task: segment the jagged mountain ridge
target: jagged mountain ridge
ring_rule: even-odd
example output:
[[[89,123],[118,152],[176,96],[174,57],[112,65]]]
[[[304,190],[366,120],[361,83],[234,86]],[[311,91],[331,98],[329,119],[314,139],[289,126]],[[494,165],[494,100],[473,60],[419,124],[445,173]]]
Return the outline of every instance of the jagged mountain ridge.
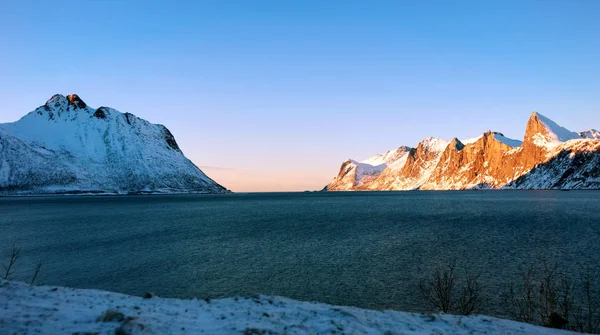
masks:
[[[600,189],[600,133],[593,129],[584,132],[576,133],[558,125],[548,118],[534,111],[528,121],[523,142],[508,138],[500,133],[488,131],[476,138],[462,141],[456,138],[448,142],[434,138],[429,138],[419,143],[416,148],[409,148],[403,165],[391,163],[379,168],[366,179],[353,178],[351,173],[342,174],[352,167],[349,160],[343,163],[340,172],[325,189],[331,191],[358,190],[451,190],[474,189]],[[363,162],[362,170],[370,170]]]
[[[354,160],[350,159],[343,163],[340,169],[337,179],[332,182],[331,187],[338,189],[342,189],[356,187],[360,187],[373,181],[376,177],[380,175],[382,171],[389,167],[399,166],[403,165],[407,158],[410,148],[406,147],[400,147],[398,148],[387,152],[383,154],[377,154],[365,160],[358,162]]]
[[[577,134],[583,138],[594,139],[600,139],[600,131],[599,131],[595,129],[591,129],[589,130],[580,132]]]
[[[207,176],[184,156],[171,132],[165,126],[150,123],[129,113],[123,113],[108,107],[91,108],[75,94],[64,96],[57,93],[44,104],[15,122],[0,124],[0,194],[106,193],[220,193],[228,191]]]

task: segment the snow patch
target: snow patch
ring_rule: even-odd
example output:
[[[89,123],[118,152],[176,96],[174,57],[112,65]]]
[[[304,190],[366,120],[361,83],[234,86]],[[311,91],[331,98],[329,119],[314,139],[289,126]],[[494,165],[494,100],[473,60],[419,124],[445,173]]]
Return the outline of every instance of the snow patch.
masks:
[[[519,147],[522,143],[521,141],[509,138],[500,133],[494,132],[494,138],[498,141],[512,147]]]
[[[586,131],[580,132],[578,133],[582,138],[598,140],[600,140],[600,131],[599,131],[595,129],[591,129]]]
[[[428,137],[419,143],[419,145],[421,145],[426,148],[427,151],[439,152],[443,152],[450,142],[448,141],[443,140],[439,138],[432,137]]]
[[[563,142],[574,139],[580,139],[581,137],[580,135],[565,128],[555,123],[555,122],[539,113],[536,113],[537,117],[542,123],[545,127],[547,132],[546,136],[552,141],[559,142]]]
[[[353,160],[349,160],[356,166],[356,171],[357,177],[357,179],[360,174],[360,176],[367,175],[373,175],[378,174],[386,168],[387,166],[386,164],[374,165],[358,162]]]
[[[460,140],[460,142],[464,144],[464,145],[471,144],[476,142],[481,138],[483,137],[483,134],[477,137],[471,138],[469,138],[464,140]]]
[[[370,164],[368,165],[376,166],[384,164],[388,165],[394,162],[403,156],[407,152],[411,149],[405,145],[394,150],[391,150],[383,154],[377,154],[359,162],[361,163]]]
[[[403,168],[407,160],[409,151],[407,151],[398,159],[389,165],[388,166],[389,169],[395,171]]]

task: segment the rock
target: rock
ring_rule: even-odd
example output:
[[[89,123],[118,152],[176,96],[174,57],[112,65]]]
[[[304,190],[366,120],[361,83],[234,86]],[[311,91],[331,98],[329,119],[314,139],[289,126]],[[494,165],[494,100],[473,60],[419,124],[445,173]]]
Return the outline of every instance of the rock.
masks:
[[[84,108],[87,106],[83,100],[81,100],[77,94],[71,94],[66,97],[70,104],[71,104],[77,108]]]
[[[97,318],[97,322],[121,322],[125,320],[125,316],[121,313],[117,311],[109,309]]]
[[[93,113],[94,117],[101,119],[106,119],[106,108],[104,107],[100,107]]]

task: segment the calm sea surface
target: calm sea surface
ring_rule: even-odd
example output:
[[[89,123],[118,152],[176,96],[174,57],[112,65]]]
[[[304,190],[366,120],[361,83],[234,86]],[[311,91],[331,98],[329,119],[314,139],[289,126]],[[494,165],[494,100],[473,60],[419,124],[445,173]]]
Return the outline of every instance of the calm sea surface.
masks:
[[[423,309],[417,287],[420,279],[437,267],[455,259],[458,267],[479,273],[490,301],[495,302],[508,282],[515,281],[523,267],[544,260],[575,270],[586,264],[600,265],[600,191],[470,191],[462,192],[276,193],[217,195],[205,195],[0,198],[0,262],[4,263],[12,241],[22,247],[22,257],[18,264],[15,278],[28,279],[38,259],[44,262],[40,277],[43,284],[102,289],[137,295],[152,292],[164,297],[222,297],[239,295],[270,294],[300,299],[371,308],[388,308],[416,311]]]

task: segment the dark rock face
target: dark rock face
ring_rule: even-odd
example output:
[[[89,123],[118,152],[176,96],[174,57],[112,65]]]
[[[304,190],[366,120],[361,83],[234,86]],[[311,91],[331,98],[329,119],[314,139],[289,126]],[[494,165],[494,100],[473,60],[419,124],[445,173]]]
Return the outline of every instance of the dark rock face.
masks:
[[[97,118],[100,119],[105,119],[106,117],[106,109],[103,107],[99,107],[93,115]]]
[[[462,150],[465,146],[459,139],[455,137],[450,143],[448,147],[458,151]]]
[[[165,140],[168,146],[174,150],[179,151],[181,151],[174,137],[170,131],[165,127],[163,125],[164,131]]]
[[[349,171],[347,168],[352,162],[350,160],[346,160],[342,165],[340,169],[339,175],[343,178]]]
[[[124,115],[126,119],[127,123],[131,125],[131,120],[133,117],[133,115],[129,113],[125,113]]]
[[[74,106],[76,108],[85,108],[87,105],[75,94],[71,94],[66,97],[69,103],[70,104]]]

